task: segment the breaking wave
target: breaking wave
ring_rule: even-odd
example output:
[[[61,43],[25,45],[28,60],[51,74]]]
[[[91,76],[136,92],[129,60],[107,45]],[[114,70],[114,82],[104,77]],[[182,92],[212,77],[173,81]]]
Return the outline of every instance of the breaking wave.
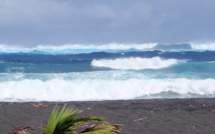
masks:
[[[88,53],[105,51],[106,52],[114,52],[134,50],[148,50],[156,46],[156,43],[140,44],[125,44],[113,43],[109,43],[111,44],[107,44],[93,45],[94,44],[89,45],[71,44],[58,46],[48,45],[40,45],[36,47],[32,48],[26,48],[14,46],[15,47],[9,47],[8,45],[0,44],[0,53],[23,53],[42,54],[73,54]]]
[[[189,42],[191,43],[186,43],[170,44],[158,44],[151,49],[156,50],[160,50],[175,51],[182,51],[180,50],[187,51],[202,51],[211,50],[211,51],[215,50],[215,42],[207,42],[209,43],[205,42],[206,43],[202,42],[198,42],[200,43],[194,42]]]
[[[133,57],[129,58],[125,58],[111,59],[106,59],[96,60],[94,59],[91,63],[92,66],[97,67],[105,67],[113,69],[130,69],[135,70],[152,69],[158,69],[165,68],[178,63],[180,61],[173,59],[162,59],[158,57],[148,58]]]
[[[215,50],[215,42],[203,43],[196,43],[192,42],[194,43],[189,43],[191,44],[191,48],[194,50],[211,50],[211,51]]]
[[[132,43],[128,44],[124,43],[119,43],[99,44],[75,44],[55,45],[37,45],[39,46],[29,48],[25,47],[15,46],[11,46],[3,44],[0,44],[0,53],[21,53],[42,54],[78,54],[83,53],[102,52],[100,51],[109,52],[113,52],[134,51],[148,51],[155,50],[176,51],[188,51],[193,50],[191,51],[206,50],[215,50],[215,44],[214,42],[208,43],[197,43],[192,42],[188,43],[180,43],[168,44],[150,43],[136,44]]]
[[[187,79],[183,78],[177,79],[140,79],[131,79],[122,80],[100,79],[76,79],[72,80],[54,79],[46,81],[36,80],[29,80],[29,79],[18,81],[12,81],[0,82],[0,101],[63,101],[79,101],[102,100],[114,100],[125,99],[148,98],[154,98],[163,97],[168,98],[175,97],[170,94],[164,96],[163,93],[173,93],[178,95],[177,97],[185,98],[194,97],[204,96],[211,97],[215,97],[215,79],[195,80]]]

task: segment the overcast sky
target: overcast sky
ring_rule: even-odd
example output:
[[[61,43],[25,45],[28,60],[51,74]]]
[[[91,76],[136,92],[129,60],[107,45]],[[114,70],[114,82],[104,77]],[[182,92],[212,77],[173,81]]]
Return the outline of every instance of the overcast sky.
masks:
[[[9,44],[13,44],[29,46],[34,46],[40,44],[47,44],[58,45],[79,43],[84,44],[89,44],[93,43],[97,44],[104,43],[146,43],[150,42],[169,43],[173,43],[203,40],[208,41],[214,41],[215,35],[215,0],[0,0],[0,43]]]

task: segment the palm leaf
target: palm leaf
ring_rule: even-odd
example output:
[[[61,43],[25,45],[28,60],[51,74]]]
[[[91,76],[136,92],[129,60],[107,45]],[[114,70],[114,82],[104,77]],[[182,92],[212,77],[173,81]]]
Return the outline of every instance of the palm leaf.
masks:
[[[79,122],[94,121],[104,122],[104,118],[100,117],[84,117],[76,118],[72,118],[69,116],[65,116],[67,117],[63,119],[61,120],[60,120],[56,126],[56,128],[53,134],[56,134],[54,133],[58,134],[60,129],[60,131],[65,131],[69,129],[71,127],[75,126],[75,124]]]
[[[79,134],[79,133],[72,130],[78,126],[77,124],[81,125],[81,122],[93,121],[104,122],[102,123],[107,123],[103,117],[95,117],[91,116],[87,117],[81,117],[75,118],[76,115],[82,112],[83,111],[79,110],[73,108],[67,107],[66,109],[66,103],[58,114],[58,108],[59,107],[55,106],[52,112],[47,125],[45,128],[45,134]],[[112,125],[106,125],[102,124],[104,125],[99,125],[87,128],[85,131],[81,132],[83,134],[116,134],[118,129],[116,126]],[[42,134],[42,128],[40,133],[41,134]]]
[[[59,107],[55,106],[52,112],[47,125],[45,129],[45,133],[50,134],[54,133],[53,132],[53,128],[55,128],[55,126],[57,122],[56,123],[56,119],[58,112],[58,108]]]
[[[61,117],[58,121],[55,127],[55,129],[53,133],[54,134],[61,134],[61,132],[64,132],[72,126],[75,124],[70,123],[74,120],[74,116],[80,113],[81,112],[80,110],[76,110],[71,108],[67,108],[63,113]]]

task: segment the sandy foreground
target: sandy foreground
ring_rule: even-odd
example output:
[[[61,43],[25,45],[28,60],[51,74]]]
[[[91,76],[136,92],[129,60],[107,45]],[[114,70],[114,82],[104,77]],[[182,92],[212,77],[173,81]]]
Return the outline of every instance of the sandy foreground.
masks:
[[[0,103],[0,134],[9,134],[14,129],[21,126],[26,127],[32,125],[36,131],[33,133],[39,134],[39,127],[46,124],[52,111],[54,106],[57,104],[61,107],[66,103],[68,106],[72,106],[79,109],[83,111],[82,115],[86,115],[101,116],[105,117],[110,123],[115,124],[120,124],[124,125],[121,128],[124,134],[215,134],[215,99],[213,98],[211,99],[165,99],[143,100],[130,100],[108,101],[75,102],[38,102],[38,104],[34,102],[22,103],[14,103],[4,102]]]

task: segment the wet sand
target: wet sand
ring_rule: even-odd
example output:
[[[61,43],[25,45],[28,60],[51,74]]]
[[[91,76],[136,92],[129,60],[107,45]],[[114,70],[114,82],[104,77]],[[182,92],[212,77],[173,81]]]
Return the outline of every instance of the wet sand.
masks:
[[[82,115],[87,115],[102,116],[106,118],[110,123],[115,124],[122,124],[122,132],[125,134],[215,134],[215,99],[213,98],[211,99],[171,99],[139,100],[134,100],[104,101],[82,102],[38,102],[43,106],[35,107],[35,102],[21,103],[12,103],[4,102],[0,103],[0,126],[1,134],[10,134],[11,131],[16,128],[22,126],[26,127],[32,125],[36,129],[35,133],[39,134],[39,127],[46,124],[49,117],[53,108],[57,103],[61,106],[66,103],[68,106],[72,106],[79,109],[83,111]]]

